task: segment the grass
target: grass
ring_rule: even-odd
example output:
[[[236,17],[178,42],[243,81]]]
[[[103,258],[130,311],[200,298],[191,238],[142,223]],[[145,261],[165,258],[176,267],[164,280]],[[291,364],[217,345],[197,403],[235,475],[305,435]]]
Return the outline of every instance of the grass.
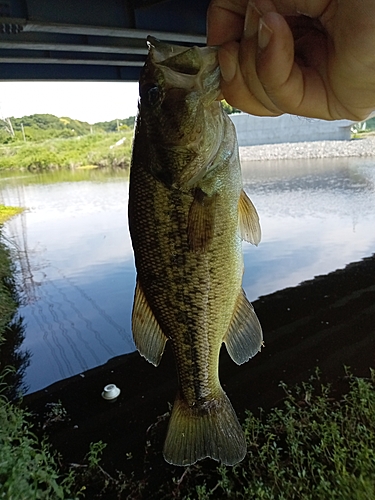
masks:
[[[375,498],[375,371],[371,371],[369,379],[353,377],[349,372],[344,378],[349,388],[340,399],[334,398],[329,386],[321,384],[318,370],[311,379],[291,389],[282,384],[285,391],[285,399],[281,405],[266,414],[261,412],[259,418],[248,412],[243,426],[247,437],[248,452],[244,460],[234,467],[217,466],[215,462],[207,460],[186,468],[169,466],[163,460],[161,454],[159,424],[168,417],[163,416],[150,432],[144,455],[143,468],[132,463],[140,459],[128,454],[129,465],[134,474],[126,475],[120,471],[110,475],[101,464],[101,455],[106,446],[103,442],[92,443],[89,452],[80,464],[75,464],[75,472],[62,481],[67,481],[72,494],[79,494],[86,498],[112,499],[201,500],[221,499],[266,500],[369,500]]]
[[[20,142],[13,144],[0,146],[0,170],[15,169],[25,169],[33,171],[58,168],[74,168],[88,166],[111,167],[128,167],[130,162],[133,131],[129,129],[114,133],[100,133],[68,138],[57,138],[34,142]],[[125,137],[124,143],[116,146],[116,142]]]
[[[249,413],[244,425],[248,443],[248,453],[244,462],[233,469],[219,468],[221,476],[214,488],[202,488],[200,498],[212,498],[220,492],[227,494],[226,498],[300,500],[326,499],[361,500],[375,498],[375,392],[374,388],[375,376],[373,370],[369,380],[349,376],[349,390],[339,402],[333,399],[328,386],[319,385],[319,378],[303,384],[292,391],[285,386],[286,398],[282,407],[273,409],[268,415],[258,419]]]
[[[39,442],[32,432],[27,413],[0,398],[0,498],[74,498],[131,499],[151,499],[166,500],[172,498],[187,500],[206,500],[218,498],[256,500],[367,500],[375,498],[375,375],[372,370],[369,380],[348,375],[349,391],[339,400],[334,399],[328,386],[320,385],[318,377],[291,390],[285,386],[286,398],[282,406],[258,417],[248,413],[244,425],[249,450],[244,461],[233,467],[217,466],[213,461],[205,461],[184,469],[170,466],[162,462],[160,449],[153,449],[150,441],[146,447],[144,471],[127,476],[122,471],[110,476],[101,465],[101,454],[105,447],[104,442],[92,443],[89,452],[80,464],[74,464],[69,473],[61,470],[62,457],[57,458],[45,441]],[[159,468],[149,467],[153,455],[158,457]]]
[[[77,498],[72,496],[71,491],[73,480],[73,475],[69,474],[62,479],[54,454],[45,441],[41,443],[33,433],[26,412],[9,403],[5,398],[0,396],[0,419],[1,423],[0,432],[0,498],[13,499],[60,499]]]
[[[308,382],[303,383],[292,390],[283,385],[286,395],[283,404],[258,418],[249,412],[244,424],[248,447],[248,452],[243,462],[233,467],[216,466],[211,462],[203,462],[185,469],[171,468],[175,474],[174,478],[163,474],[162,479],[148,476],[138,478],[138,496],[130,488],[122,498],[154,498],[159,500],[173,498],[188,500],[205,500],[218,498],[252,500],[369,500],[375,498],[375,372],[371,371],[370,379],[357,378],[347,373],[348,390],[340,400],[333,398],[329,386],[320,384],[319,372]]]
[[[20,207],[5,206],[5,205],[0,204],[0,225],[16,215],[22,212],[24,209]]]

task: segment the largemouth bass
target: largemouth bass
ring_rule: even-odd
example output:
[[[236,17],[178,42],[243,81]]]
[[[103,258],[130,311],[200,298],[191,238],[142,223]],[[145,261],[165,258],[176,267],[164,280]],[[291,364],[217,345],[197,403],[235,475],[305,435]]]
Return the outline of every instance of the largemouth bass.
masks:
[[[254,206],[243,190],[235,128],[218,101],[220,78],[216,47],[190,48],[165,44],[148,37],[149,53],[140,78],[140,97],[131,164],[129,199],[129,223],[137,271],[137,280],[132,317],[133,338],[140,354],[155,365],[159,365],[167,340],[171,342],[177,365],[179,389],[172,411],[164,447],[164,457],[167,462],[177,465],[189,465],[208,456],[230,466],[242,460],[246,453],[245,437],[232,406],[220,384],[218,374],[219,352],[224,341],[230,357],[238,364],[244,363],[261,349],[262,331],[255,313],[242,288],[243,263],[242,252],[242,239],[258,244],[260,237],[259,219]]]

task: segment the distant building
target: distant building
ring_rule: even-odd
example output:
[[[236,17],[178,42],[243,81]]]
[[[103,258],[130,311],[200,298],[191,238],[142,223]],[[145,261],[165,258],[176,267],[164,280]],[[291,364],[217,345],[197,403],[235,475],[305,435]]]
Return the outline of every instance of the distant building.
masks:
[[[233,122],[236,128],[239,146],[244,146],[281,143],[332,140],[349,140],[351,136],[351,128],[355,122],[348,120],[329,121],[317,119],[312,119],[289,115],[282,115],[278,117],[259,117],[242,113],[229,115]]]

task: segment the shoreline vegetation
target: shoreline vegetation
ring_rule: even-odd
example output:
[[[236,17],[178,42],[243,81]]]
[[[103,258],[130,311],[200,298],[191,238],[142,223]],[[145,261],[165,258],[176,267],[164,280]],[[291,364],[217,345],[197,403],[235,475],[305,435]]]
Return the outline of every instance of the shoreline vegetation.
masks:
[[[128,168],[130,164],[134,117],[130,117],[124,120],[114,120],[110,122],[101,122],[93,125],[68,118],[60,118],[48,115],[36,115],[15,119],[0,120],[0,171],[9,170],[21,170],[38,171],[60,169],[93,168]]]
[[[101,132],[69,138],[55,138],[32,142],[16,142],[12,144],[0,145],[0,171],[25,170],[36,172],[45,170],[66,169],[112,168],[128,168],[130,164],[132,137],[134,131],[130,129],[117,132],[105,133]]]
[[[375,377],[373,369],[368,378],[358,378],[347,372],[345,379],[347,390],[339,399],[334,398],[330,386],[322,383],[318,369],[309,380],[291,389],[284,384],[280,384],[285,392],[285,399],[267,413],[260,411],[260,417],[247,410],[243,424],[248,450],[244,460],[232,468],[208,460],[185,468],[172,467],[164,463],[160,449],[160,426],[165,424],[166,414],[160,417],[149,429],[145,448],[133,456],[132,452],[125,453],[129,471],[108,470],[102,459],[106,444],[101,441],[90,444],[86,454],[76,463],[67,463],[62,455],[55,451],[40,427],[47,428],[50,435],[60,426],[69,421],[69,417],[61,402],[54,405],[37,429],[33,423],[35,415],[0,396],[0,416],[2,423],[0,431],[0,495],[5,498],[74,499],[147,499],[166,500],[170,498],[185,500],[207,500],[217,498],[256,500],[311,500],[318,499],[363,500],[375,497],[375,452],[373,446],[375,435]],[[136,464],[140,457],[143,465]]]
[[[53,139],[32,143],[16,143],[12,145],[0,145],[0,171],[25,171],[36,172],[61,169],[74,170],[86,170],[98,168],[126,169],[130,167],[133,130],[126,130],[122,132],[102,133],[65,139]],[[375,135],[363,134],[361,138],[347,141],[319,141],[299,143],[266,144],[264,145],[239,147],[241,161],[297,160],[302,159],[320,159],[350,157],[364,158],[375,157]]]
[[[6,222],[6,221],[22,212],[25,209],[21,207],[6,206],[0,203],[0,226]]]

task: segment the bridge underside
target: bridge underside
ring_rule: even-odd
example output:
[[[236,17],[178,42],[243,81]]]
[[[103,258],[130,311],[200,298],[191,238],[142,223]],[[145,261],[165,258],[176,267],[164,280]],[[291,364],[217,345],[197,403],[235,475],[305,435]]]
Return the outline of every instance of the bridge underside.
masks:
[[[145,38],[150,34],[170,43],[197,44],[205,44],[205,34],[206,12],[209,0],[200,0],[193,2],[180,0],[0,0],[0,80],[85,80],[108,81],[136,81],[147,52]]]

